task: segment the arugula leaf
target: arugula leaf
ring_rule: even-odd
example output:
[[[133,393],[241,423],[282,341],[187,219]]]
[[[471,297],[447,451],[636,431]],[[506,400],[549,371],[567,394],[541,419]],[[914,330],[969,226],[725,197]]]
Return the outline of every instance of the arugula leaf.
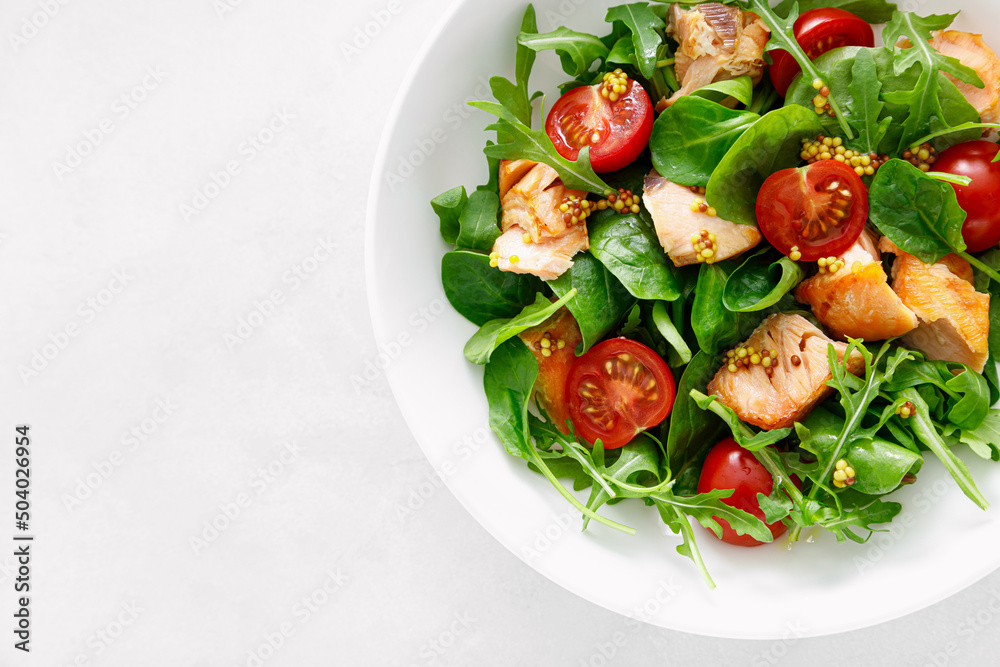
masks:
[[[503,77],[492,77],[489,81],[492,93],[497,100],[508,109],[526,126],[531,126],[532,108],[528,90],[528,82],[537,53],[519,43],[516,50],[515,73],[515,83]],[[520,34],[525,35],[537,34],[537,24],[535,11],[533,5],[529,4],[523,17]]]
[[[735,223],[756,225],[756,201],[758,192],[766,179],[774,172],[799,165],[803,139],[813,139],[825,130],[814,111],[794,104],[771,112],[764,116],[742,134],[722,159],[713,173],[707,187],[707,200],[717,211],[721,218]]]
[[[878,24],[887,22],[897,9],[896,3],[885,0],[797,0],[798,9],[803,13],[820,7],[831,7],[843,9],[857,15],[869,23]],[[785,15],[796,5],[796,0],[784,0],[774,8],[776,12]]]
[[[627,65],[638,70],[639,67],[638,58],[635,51],[635,47],[631,39],[627,37],[622,37],[616,41],[606,59],[608,63]]]
[[[655,328],[664,338],[676,353],[679,363],[678,365],[687,365],[692,359],[692,352],[689,346],[668,315],[663,301],[657,301],[652,310],[652,317]]]
[[[633,214],[623,215],[609,209],[593,216],[589,229],[590,251],[622,284],[633,296],[639,299],[673,301],[680,297],[680,290],[671,264],[662,250],[652,227],[642,216]]]
[[[701,409],[692,396],[692,391],[696,391],[703,395],[709,383],[718,369],[718,363],[709,355],[703,352],[698,352],[685,369],[677,386],[675,402],[671,413],[666,443],[670,469],[680,471],[686,464],[699,457],[700,453],[719,440],[726,427],[724,423],[712,413]]]
[[[487,190],[476,190],[469,198],[459,217],[460,230],[455,244],[461,248],[489,251],[500,234],[498,220],[501,203],[497,194]]]
[[[871,51],[862,49],[855,58],[851,83],[848,89],[852,98],[846,104],[848,121],[858,132],[858,144],[865,153],[877,152],[892,123],[892,117],[881,118],[885,105],[880,98],[882,83],[878,77],[876,63]]]
[[[774,253],[768,250],[764,250],[749,258],[729,276],[724,287],[722,301],[725,308],[733,312],[754,312],[767,309],[779,302],[783,296],[796,287],[805,277],[805,271],[799,264],[783,256],[777,261],[773,261]]]
[[[763,521],[744,511],[726,504],[721,501],[733,495],[734,489],[720,489],[690,497],[676,496],[668,490],[652,496],[654,502],[666,504],[681,510],[685,514],[693,518],[721,538],[723,529],[717,520],[725,520],[740,535],[748,535],[764,543],[773,542],[773,536]]]
[[[932,451],[942,462],[966,496],[982,509],[988,509],[989,503],[978,489],[965,463],[955,455],[942,438],[930,413],[930,408],[920,393],[914,387],[900,392],[899,397],[912,402],[916,407],[916,413],[910,417],[909,421],[915,434],[923,445]]]
[[[708,571],[698,547],[696,537],[688,516],[679,508],[668,503],[653,501],[663,521],[671,531],[682,536],[683,542],[675,548],[677,553],[691,559],[699,569],[709,589],[714,590],[716,586]]]
[[[960,437],[961,442],[968,445],[972,451],[982,458],[987,460],[1000,461],[1000,410],[990,410],[980,426],[971,430],[961,430]]]
[[[498,121],[488,126],[486,130],[496,130],[501,143],[487,147],[483,152],[489,157],[514,160],[519,159],[528,159],[547,164],[556,170],[564,184],[569,188],[583,190],[606,196],[613,191],[602,181],[592,169],[589,159],[589,146],[582,149],[576,161],[567,160],[558,153],[544,130],[533,130],[515,117],[510,111],[500,104],[483,101],[477,101],[468,103],[472,106],[497,116]]]
[[[574,289],[579,293],[567,306],[579,325],[583,340],[576,350],[578,355],[582,355],[611,331],[626,315],[636,301],[616,277],[591,255],[585,252],[576,256],[573,266],[564,274],[549,284],[554,293],[561,298]]]
[[[468,201],[468,197],[464,186],[460,186],[445,192],[431,200],[431,206],[440,221],[440,233],[445,242],[451,245],[455,244],[458,238],[460,230],[460,216],[464,210]]]
[[[947,420],[965,430],[974,430],[982,425],[988,414],[991,406],[989,387],[985,378],[970,368],[965,366],[965,370],[954,376],[946,383],[946,388],[953,396],[957,396],[958,400],[952,403],[946,415]]]
[[[682,185],[703,187],[707,186],[715,169],[743,133],[761,118],[757,114],[729,109],[715,102],[692,96],[687,96],[679,99],[656,119],[649,144],[653,165],[660,174],[669,180]]]
[[[515,316],[526,306],[534,301],[535,295],[544,284],[534,276],[501,271],[490,266],[489,256],[481,253],[461,250],[447,253],[442,258],[442,281],[446,297],[457,312],[477,326],[481,326],[494,319]]]
[[[541,294],[537,294],[535,303],[525,307],[517,317],[506,319],[495,319],[485,324],[467,343],[464,349],[464,355],[471,363],[486,364],[497,347],[526,330],[542,323],[548,319],[576,295],[576,290],[571,290],[563,298],[553,302]]]
[[[980,87],[985,86],[977,73],[957,59],[943,55],[930,45],[933,31],[947,29],[958,14],[922,17],[910,12],[896,12],[883,31],[883,39],[895,56],[894,69],[898,76],[913,66],[919,66],[921,71],[915,87],[911,90],[902,90],[882,93],[887,101],[908,106],[911,112],[903,123],[903,133],[899,148],[900,152],[911,145],[914,140],[924,133],[924,127],[929,123],[932,129],[940,129],[933,126],[945,123],[945,113],[940,99],[937,72],[949,74],[964,82]],[[898,45],[906,41],[911,45],[907,48]]]
[[[631,490],[645,481],[653,481],[657,486],[663,482],[660,470],[660,457],[659,450],[650,437],[642,435],[618,450],[619,454],[617,460],[608,467],[601,466],[598,477],[615,488],[610,489],[600,485],[594,485],[586,506],[596,513],[599,508],[616,497],[627,498],[644,498],[646,493]],[[589,518],[585,517],[583,528],[587,528]]]
[[[691,390],[690,395],[700,409],[712,412],[723,419],[730,429],[734,438],[741,447],[755,453],[779,442],[789,436],[793,432],[791,428],[776,429],[756,432],[748,425],[741,421],[735,411],[720,402],[716,396],[707,396],[697,390]]]
[[[605,21],[610,22],[621,22],[629,29],[639,70],[646,79],[651,78],[656,68],[658,50],[662,39],[657,31],[665,28],[665,22],[651,11],[647,3],[641,2],[612,7],[608,10]]]
[[[562,25],[554,31],[541,34],[519,34],[517,40],[519,44],[535,52],[554,50],[559,56],[564,72],[570,76],[579,78],[589,71],[595,62],[607,58],[610,50],[600,39],[592,35],[571,30]]]

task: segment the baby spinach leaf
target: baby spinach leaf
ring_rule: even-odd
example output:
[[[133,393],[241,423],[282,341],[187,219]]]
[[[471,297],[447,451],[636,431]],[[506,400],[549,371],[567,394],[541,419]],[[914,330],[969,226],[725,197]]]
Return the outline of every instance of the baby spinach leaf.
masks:
[[[657,171],[668,180],[682,185],[703,187],[707,186],[715,169],[743,133],[761,118],[756,114],[743,111],[735,111],[709,100],[691,96],[681,98],[659,116],[654,124],[649,145],[653,164]]]
[[[531,453],[534,449],[531,439],[528,410],[530,397],[539,371],[534,355],[520,340],[508,340],[495,351],[484,372],[484,387],[489,406],[489,425],[498,436],[509,454],[531,462],[535,458]]]
[[[754,93],[754,84],[748,74],[736,78],[710,83],[695,90],[690,95],[696,98],[701,98],[718,103],[732,97],[745,106],[750,106],[752,102]]]
[[[723,292],[723,305],[729,310],[735,312],[753,312],[766,309],[778,303],[782,297],[797,286],[805,277],[805,272],[800,265],[785,256],[774,262],[775,253],[766,250],[756,254],[748,259],[728,277]]]
[[[640,299],[672,301],[680,297],[680,290],[671,264],[662,250],[652,226],[638,214],[621,215],[609,209],[594,216],[589,228],[590,252],[597,259],[616,277],[633,296]]]
[[[972,451],[982,458],[995,461],[1000,461],[1000,410],[990,410],[980,426],[971,430],[962,430],[960,434],[960,441],[969,446]]]
[[[560,155],[543,129],[533,130],[522,122],[510,111],[500,104],[483,101],[470,102],[471,106],[488,112],[498,117],[498,121],[486,128],[497,132],[500,143],[486,147],[484,151],[488,157],[513,160],[520,159],[528,159],[547,164],[556,170],[567,187],[605,195],[612,191],[592,169],[589,159],[589,146],[582,149],[576,161],[570,161]]]
[[[456,242],[457,247],[485,251],[489,251],[500,234],[498,223],[500,207],[500,199],[496,193],[486,190],[477,190],[469,197],[466,205],[459,216],[459,225],[460,229]]]
[[[528,90],[528,82],[537,53],[518,42],[516,51],[515,74],[515,83],[503,77],[492,77],[489,82],[494,97],[504,106],[508,109],[526,126],[531,126],[532,108]],[[537,24],[535,10],[533,6],[529,3],[522,20],[520,35],[531,35],[537,33]]]
[[[823,7],[832,7],[846,10],[859,16],[869,23],[878,24],[887,22],[897,9],[896,3],[885,0],[784,0],[775,7],[775,11],[785,16],[797,3],[800,11],[804,12]]]
[[[554,31],[541,34],[529,34],[523,33],[518,36],[518,43],[535,52],[554,50],[559,56],[564,72],[570,76],[579,78],[589,71],[594,63],[609,56],[609,49],[601,40],[593,35],[574,31],[562,26]]]
[[[685,464],[698,457],[701,452],[718,441],[727,426],[715,414],[701,409],[691,395],[691,391],[706,392],[708,384],[718,370],[718,363],[712,356],[699,351],[685,369],[678,384],[675,401],[671,414],[666,442],[666,446],[670,469],[679,471]]]
[[[476,325],[481,326],[494,319],[515,316],[527,305],[535,301],[535,295],[544,284],[533,276],[501,271],[490,266],[489,256],[481,253],[461,250],[447,253],[442,260],[442,282],[446,296],[456,311]]]
[[[723,219],[742,224],[756,225],[756,197],[763,183],[772,174],[782,169],[797,166],[800,161],[803,139],[813,139],[824,130],[814,111],[793,104],[768,113],[743,133],[722,159],[712,175],[707,188],[707,199]]]
[[[875,60],[870,50],[862,49],[857,53],[852,70],[852,80],[848,89],[851,97],[845,105],[849,123],[858,131],[858,146],[866,153],[876,152],[884,139],[892,122],[892,117],[881,117],[886,104],[879,99],[883,83],[879,80]]]
[[[977,73],[957,59],[943,55],[930,45],[933,31],[944,30],[952,23],[957,14],[922,17],[910,12],[896,12],[883,31],[883,40],[893,52],[895,74],[899,75],[915,66],[921,67],[916,86],[910,90],[885,91],[882,95],[888,102],[908,106],[909,114],[903,123],[903,130],[899,151],[903,150],[925,132],[924,128],[929,125],[933,131],[941,128],[933,126],[945,124],[945,114],[940,97],[937,72],[949,74],[964,82],[980,87],[984,85]],[[911,47],[903,48],[898,45],[905,39],[909,41]]]
[[[692,351],[668,314],[663,301],[657,301],[652,310],[652,319],[657,331],[661,334],[673,350],[671,366],[688,364],[692,359]],[[673,362],[673,354],[676,354],[678,364]]]
[[[612,7],[608,10],[605,20],[609,22],[622,22],[631,33],[631,38],[639,70],[645,78],[650,79],[655,71],[657,60],[657,52],[662,40],[658,31],[665,28],[665,22],[653,13],[646,2],[642,2]]]
[[[608,63],[627,65],[632,67],[638,70],[638,60],[632,40],[627,37],[622,37],[616,41],[606,59]]]
[[[759,321],[759,316],[753,314],[735,313],[726,308],[723,301],[723,295],[726,283],[735,266],[729,261],[715,264],[705,264],[701,266],[692,308],[691,323],[701,350],[713,355],[742,340],[747,333],[752,330]]]
[[[951,252],[963,252],[966,248],[962,235],[962,227],[967,215],[958,203],[954,188],[927,175],[906,161],[893,158],[879,169],[869,191],[870,219],[884,235],[900,248],[928,264],[934,264]]]
[[[535,303],[525,307],[517,317],[506,319],[495,319],[485,324],[467,343],[464,349],[465,357],[471,362],[477,364],[486,364],[495,350],[506,341],[532,327],[543,323],[576,295],[575,290],[570,290],[565,297],[553,302],[541,294],[537,294]]]
[[[909,388],[898,394],[903,398],[912,402],[916,407],[916,412],[909,420],[913,430],[920,442],[935,454],[941,461],[963,491],[974,503],[982,509],[988,509],[989,504],[977,487],[965,463],[959,459],[943,439],[930,413],[930,407],[917,389]]]
[[[610,332],[625,317],[636,301],[616,277],[591,255],[585,252],[576,256],[572,267],[564,274],[549,284],[555,294],[561,298],[566,296],[574,288],[579,293],[567,306],[579,325],[583,339],[577,350],[577,354],[583,354]]]
[[[460,230],[460,217],[466,206],[468,199],[464,186],[459,186],[439,195],[430,201],[431,205],[440,222],[440,233],[445,242],[451,245],[455,244],[458,238]]]

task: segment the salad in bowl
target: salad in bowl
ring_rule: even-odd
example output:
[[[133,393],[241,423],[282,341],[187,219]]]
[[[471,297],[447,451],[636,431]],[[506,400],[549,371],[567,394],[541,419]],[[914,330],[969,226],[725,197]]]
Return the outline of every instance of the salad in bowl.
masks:
[[[1000,249],[1000,147],[988,139],[1000,125],[1000,60],[979,35],[949,29],[955,16],[919,16],[882,0],[784,2],[773,8],[764,0],[724,3],[635,3],[608,8],[604,35],[565,28],[542,34],[529,4],[515,43],[513,80],[497,76],[488,81],[494,98],[471,103],[495,117],[485,149],[490,181],[470,191],[460,185],[431,200],[448,250],[441,260],[441,282],[453,309],[480,328],[464,347],[468,362],[483,366],[490,425],[508,452],[545,477],[583,518],[629,534],[635,530],[602,514],[604,506],[626,502],[646,506],[684,540],[678,548],[713,583],[696,542],[703,536],[750,548],[826,530],[840,541],[862,542],[891,525],[903,507],[890,496],[903,486],[918,484],[927,457],[939,459],[968,500],[984,510],[990,507],[962,457],[1000,458],[1000,387],[995,360],[1000,350]],[[567,80],[557,91],[533,91],[529,80],[537,57],[557,57]],[[590,491],[586,502],[570,491]]]

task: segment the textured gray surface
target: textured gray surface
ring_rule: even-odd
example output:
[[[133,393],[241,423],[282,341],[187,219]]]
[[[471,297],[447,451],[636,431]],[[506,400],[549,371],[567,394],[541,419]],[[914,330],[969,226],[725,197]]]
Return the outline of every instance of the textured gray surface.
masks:
[[[0,32],[7,37],[0,60],[0,199],[0,255],[4,428],[28,420],[35,436],[36,632],[32,657],[0,647],[0,663],[63,665],[781,665],[991,665],[999,649],[1000,574],[916,615],[846,636],[779,642],[722,641],[632,624],[551,584],[494,541],[440,485],[405,426],[383,377],[352,384],[377,354],[368,319],[363,266],[364,211],[374,153],[391,101],[418,47],[449,1],[185,0],[168,3],[10,1],[0,11]],[[17,370],[73,323],[79,328],[37,375],[19,376]],[[6,611],[13,607],[9,557],[0,559],[0,598]],[[89,152],[67,172],[55,165],[73,152]],[[180,205],[196,205],[197,190],[211,196],[203,211],[193,214]],[[106,122],[92,150],[76,148]],[[230,179],[218,174],[232,161],[237,169]],[[260,150],[242,142],[260,134]]]

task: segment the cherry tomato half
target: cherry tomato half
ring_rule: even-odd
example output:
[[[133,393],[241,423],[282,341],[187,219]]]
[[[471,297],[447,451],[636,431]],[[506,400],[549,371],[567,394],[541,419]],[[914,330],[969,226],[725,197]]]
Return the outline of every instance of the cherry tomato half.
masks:
[[[803,13],[796,21],[793,29],[795,38],[810,59],[814,59],[832,49],[847,46],[874,47],[874,32],[870,24],[851,12],[835,8],[819,8]],[[783,50],[771,51],[773,64],[769,67],[769,75],[776,90],[784,97],[794,78],[801,72],[800,66],[788,52]]]
[[[643,86],[628,78],[626,92],[613,102],[601,94],[602,85],[576,88],[559,98],[550,111],[545,121],[545,130],[559,153],[568,160],[577,160],[581,148],[590,146],[589,156],[593,170],[600,173],[617,171],[633,162],[647,146],[653,127],[653,106]]]
[[[784,254],[790,255],[797,247],[803,261],[814,261],[823,257],[838,256],[850,248],[861,235],[867,220],[869,208],[867,190],[860,177],[846,164],[833,160],[825,160],[797,169],[786,169],[771,175],[765,182],[758,195],[756,206],[756,214],[760,230],[770,243]]]
[[[1000,149],[997,144],[985,141],[970,141],[953,146],[940,154],[932,169],[942,172],[970,177],[973,181],[967,186],[954,185],[959,204],[968,215],[963,227],[963,236],[969,252],[981,252],[1000,244],[1000,163],[992,162]]]
[[[615,338],[600,343],[576,360],[567,380],[566,395],[571,419],[578,433],[592,444],[600,438],[606,450],[622,447],[643,431],[659,424],[668,416],[673,406],[676,389],[674,378],[664,360],[654,351],[641,343],[624,338]]]
[[[757,494],[762,493],[769,496],[773,490],[773,478],[751,453],[744,449],[731,437],[715,445],[708,455],[704,464],[697,489],[699,494],[721,489],[734,489],[734,495],[721,501],[730,506],[744,511],[764,521],[765,516],[759,505]],[[748,535],[738,535],[728,522],[716,517],[723,530],[721,540],[732,545],[752,547],[765,544]],[[781,521],[767,525],[775,539],[787,532],[787,528]],[[797,478],[794,482],[799,485]]]

